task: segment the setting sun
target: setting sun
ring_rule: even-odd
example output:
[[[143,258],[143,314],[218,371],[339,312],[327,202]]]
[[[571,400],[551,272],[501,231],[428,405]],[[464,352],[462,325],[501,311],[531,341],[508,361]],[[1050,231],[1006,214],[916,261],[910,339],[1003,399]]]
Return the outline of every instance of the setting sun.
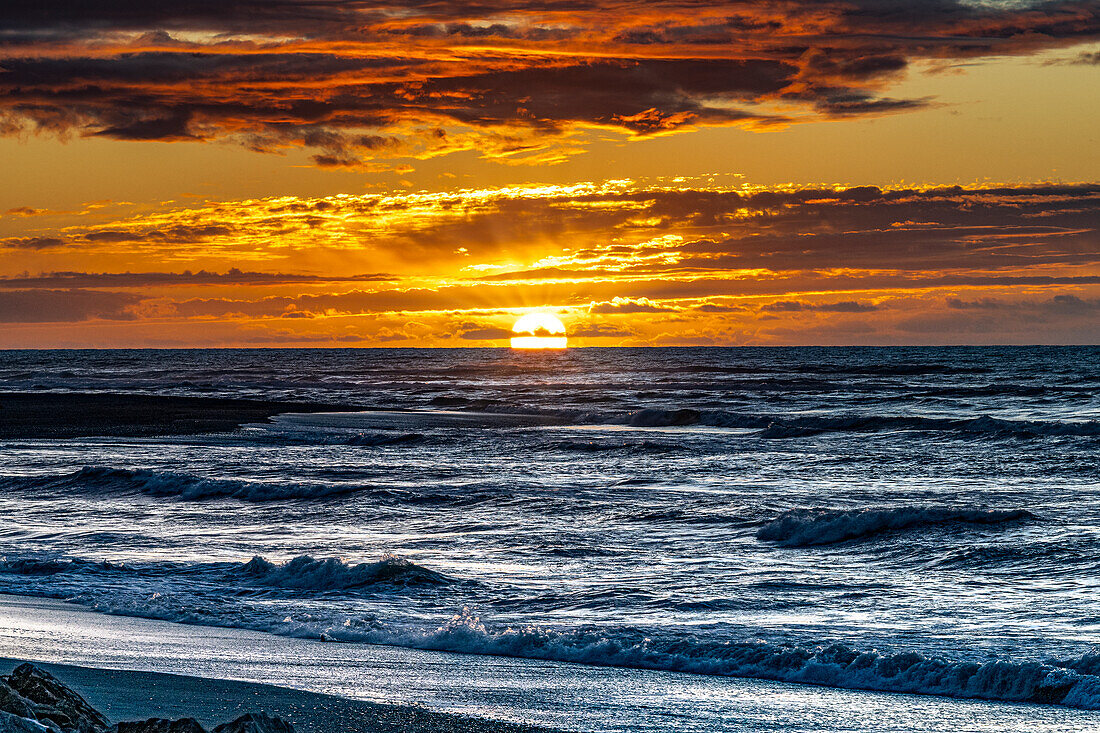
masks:
[[[511,338],[511,347],[518,349],[561,349],[567,347],[567,339],[564,326],[560,319],[552,315],[544,313],[529,313],[520,317],[514,325],[512,330],[516,335]]]

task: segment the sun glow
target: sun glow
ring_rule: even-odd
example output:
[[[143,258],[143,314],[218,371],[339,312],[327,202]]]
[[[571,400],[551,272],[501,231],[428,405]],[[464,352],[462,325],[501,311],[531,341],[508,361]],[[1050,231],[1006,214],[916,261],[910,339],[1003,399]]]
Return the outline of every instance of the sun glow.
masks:
[[[520,317],[514,325],[512,330],[515,335],[511,339],[511,347],[515,349],[562,349],[567,347],[567,339],[563,323],[555,316],[544,313],[529,313]]]

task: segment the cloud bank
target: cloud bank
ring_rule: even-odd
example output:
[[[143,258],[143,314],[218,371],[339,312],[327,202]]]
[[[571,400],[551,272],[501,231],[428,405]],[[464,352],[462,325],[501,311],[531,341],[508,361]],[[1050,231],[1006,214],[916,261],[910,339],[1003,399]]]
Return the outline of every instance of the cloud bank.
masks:
[[[702,2],[698,0],[578,0],[569,3],[523,0],[487,3],[414,1],[395,5],[367,0],[184,0],[168,3],[117,0],[103,3],[61,0],[48,3],[9,3],[0,13],[0,134],[39,132],[126,140],[193,141],[228,140],[260,152],[306,147],[319,167],[359,166],[381,159],[428,157],[469,149],[504,162],[551,162],[578,149],[577,132],[608,128],[629,136],[651,136],[704,125],[777,126],[797,121],[878,115],[920,108],[931,100],[892,97],[890,87],[917,61],[950,63],[998,56],[1031,54],[1100,38],[1100,11],[1092,0],[986,3],[957,0],[862,0]]]
[[[125,219],[73,224],[37,234],[52,244],[33,250],[44,271],[0,278],[0,321],[13,324],[70,324],[94,322],[109,330],[121,320],[138,341],[165,327],[228,343],[292,343],[323,342],[439,345],[500,342],[522,310],[544,307],[560,314],[578,343],[855,343],[1075,341],[1097,338],[1096,304],[1100,301],[1100,184],[998,187],[730,189],[670,183],[611,182],[421,193],[226,201]],[[0,265],[25,267],[28,249],[21,237],[0,241]],[[109,271],[104,262],[130,262],[133,271]],[[155,269],[175,261],[178,271]]]

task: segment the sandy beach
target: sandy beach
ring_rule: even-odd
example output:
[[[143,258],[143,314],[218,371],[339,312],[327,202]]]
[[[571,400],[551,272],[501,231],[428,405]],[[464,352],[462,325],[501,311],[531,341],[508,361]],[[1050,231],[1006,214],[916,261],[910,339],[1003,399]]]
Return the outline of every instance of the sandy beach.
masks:
[[[410,706],[390,706],[262,684],[129,670],[100,669],[74,665],[33,662],[36,666],[46,671],[79,694],[113,723],[157,718],[176,719],[191,717],[209,729],[249,713],[263,712],[290,722],[297,733],[332,733],[338,731],[349,733],[448,733],[460,731],[471,733],[551,733],[550,729],[439,713]],[[0,658],[0,674],[8,674],[25,660]]]

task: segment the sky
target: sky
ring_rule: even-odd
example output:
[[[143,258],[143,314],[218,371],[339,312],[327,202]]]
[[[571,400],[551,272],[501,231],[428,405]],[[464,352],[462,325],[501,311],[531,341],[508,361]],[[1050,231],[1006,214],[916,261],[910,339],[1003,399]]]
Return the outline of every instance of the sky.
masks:
[[[1100,1],[857,0],[706,2],[699,0],[409,0],[395,4],[365,0],[52,0],[0,8],[0,348],[332,346],[505,346],[516,318],[531,310],[558,315],[576,346],[1100,343]]]

